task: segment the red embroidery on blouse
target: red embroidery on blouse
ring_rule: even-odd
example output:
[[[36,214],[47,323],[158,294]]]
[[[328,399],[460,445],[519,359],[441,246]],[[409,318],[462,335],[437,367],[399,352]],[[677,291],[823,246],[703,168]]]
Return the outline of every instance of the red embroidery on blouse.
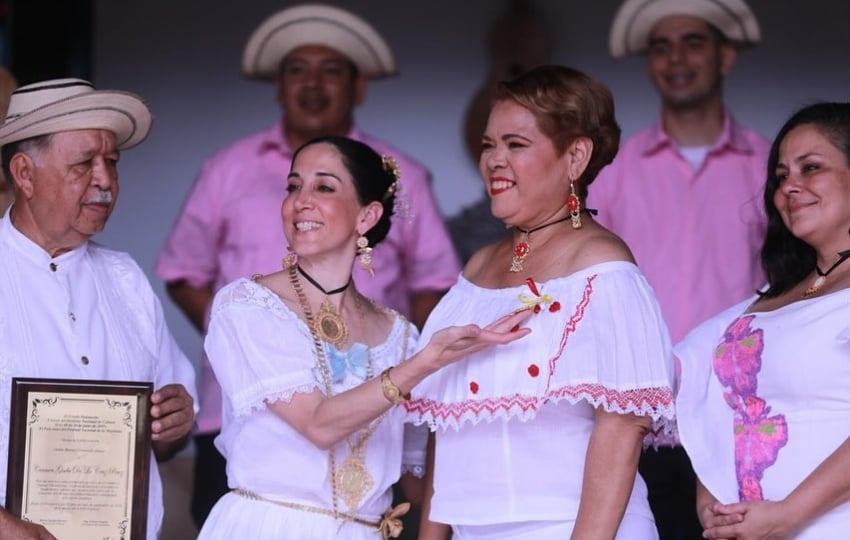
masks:
[[[448,419],[455,420],[454,424],[459,424],[466,418],[476,418],[482,415],[496,416],[500,413],[510,416],[539,410],[540,406],[550,401],[566,399],[573,404],[584,398],[594,405],[605,404],[607,410],[644,413],[665,411],[671,409],[674,399],[671,389],[666,387],[644,388],[620,391],[610,389],[598,384],[568,385],[540,396],[513,395],[479,400],[467,400],[457,403],[441,403],[428,399],[414,399],[405,402],[404,406],[408,412],[439,424]]]
[[[500,411],[509,415],[520,413],[536,412],[540,406],[550,400],[568,399],[573,402],[585,398],[596,404],[604,402],[613,409],[624,411],[644,411],[648,409],[659,410],[668,409],[672,406],[673,398],[671,390],[667,388],[659,388],[616,391],[597,384],[570,385],[555,389],[551,389],[551,382],[558,362],[563,354],[569,336],[574,333],[588,306],[593,292],[593,283],[597,275],[586,277],[585,287],[572,315],[565,325],[557,352],[547,361],[548,371],[547,384],[542,396],[515,395],[481,399],[471,399],[456,403],[441,403],[427,399],[416,399],[405,402],[405,406],[408,412],[424,417],[429,417],[438,423],[447,419],[454,419],[456,423],[460,423],[464,417],[476,417],[481,414],[497,415]],[[539,376],[539,368],[535,363],[528,367],[528,374],[534,377]],[[527,278],[527,283],[532,293],[540,293],[536,285],[531,278]],[[474,380],[470,385],[470,389],[474,395],[480,389]]]
[[[545,392],[549,393],[552,379],[555,372],[557,362],[561,357],[565,349],[568,338],[575,330],[578,324],[582,320],[585,311],[590,302],[590,298],[593,292],[593,281],[597,278],[597,273],[587,278],[585,287],[580,300],[577,304],[573,313],[565,326],[559,345],[558,349],[553,357],[548,360],[548,366],[549,370],[548,375],[547,384]]]

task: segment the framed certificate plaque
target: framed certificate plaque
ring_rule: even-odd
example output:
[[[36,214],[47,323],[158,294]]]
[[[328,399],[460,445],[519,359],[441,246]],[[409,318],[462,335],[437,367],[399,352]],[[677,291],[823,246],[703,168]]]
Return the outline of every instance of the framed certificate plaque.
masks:
[[[41,524],[59,539],[144,540],[146,536],[149,471],[151,451],[150,405],[153,383],[139,382],[13,378],[12,391],[6,499],[6,510],[25,520]]]

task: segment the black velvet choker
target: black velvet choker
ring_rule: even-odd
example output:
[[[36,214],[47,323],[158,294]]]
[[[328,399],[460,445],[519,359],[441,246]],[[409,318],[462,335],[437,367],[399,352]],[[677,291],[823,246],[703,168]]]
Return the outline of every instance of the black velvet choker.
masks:
[[[352,280],[351,275],[345,285],[335,289],[328,291],[321,285],[311,276],[299,265],[297,265],[297,270],[303,277],[320,291],[326,295],[332,295],[341,293],[345,291],[350,285]]]

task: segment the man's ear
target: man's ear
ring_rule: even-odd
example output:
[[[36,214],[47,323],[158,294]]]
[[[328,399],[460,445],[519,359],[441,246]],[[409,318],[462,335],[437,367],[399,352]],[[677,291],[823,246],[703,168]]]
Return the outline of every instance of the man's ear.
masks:
[[[359,74],[354,82],[354,105],[361,105],[365,101],[366,95],[367,82],[366,78]]]
[[[730,44],[725,44],[720,47],[720,71],[724,78],[728,76],[736,62],[737,54],[735,47]]]
[[[35,164],[32,158],[23,152],[18,152],[11,158],[9,166],[13,184],[17,195],[29,199],[32,197],[34,190],[34,185],[33,181],[35,173]]]

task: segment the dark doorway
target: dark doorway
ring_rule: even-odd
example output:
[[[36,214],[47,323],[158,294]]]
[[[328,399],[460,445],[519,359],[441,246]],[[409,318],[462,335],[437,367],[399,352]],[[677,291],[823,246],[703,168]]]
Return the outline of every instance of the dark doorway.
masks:
[[[93,71],[92,60],[93,0],[0,0],[0,13],[4,14],[3,26],[4,30],[3,61],[10,69],[21,85],[52,78],[76,77],[91,80]]]

